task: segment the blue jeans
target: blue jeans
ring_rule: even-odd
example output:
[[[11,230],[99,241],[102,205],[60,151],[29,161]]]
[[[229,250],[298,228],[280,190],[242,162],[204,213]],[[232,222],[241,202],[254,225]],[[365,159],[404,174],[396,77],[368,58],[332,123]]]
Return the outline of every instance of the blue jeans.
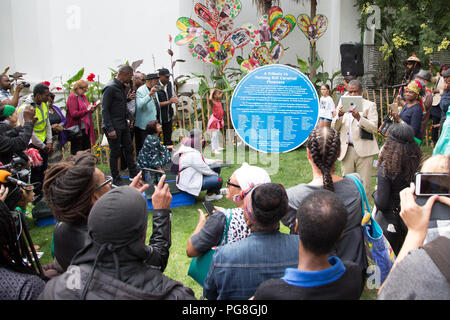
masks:
[[[207,176],[203,176],[203,179],[202,186],[201,190],[207,190],[207,194],[219,194],[221,188],[223,184],[223,180],[220,176],[220,168],[216,168],[212,170],[219,174],[217,175]]]

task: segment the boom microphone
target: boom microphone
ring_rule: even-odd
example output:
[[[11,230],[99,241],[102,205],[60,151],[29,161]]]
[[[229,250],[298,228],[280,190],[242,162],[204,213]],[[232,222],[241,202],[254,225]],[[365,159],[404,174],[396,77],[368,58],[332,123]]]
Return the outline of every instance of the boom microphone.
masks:
[[[16,179],[12,177],[10,172],[4,170],[0,170],[0,182],[5,184],[9,182],[17,185],[21,187],[31,187],[32,185],[26,183],[20,180]]]

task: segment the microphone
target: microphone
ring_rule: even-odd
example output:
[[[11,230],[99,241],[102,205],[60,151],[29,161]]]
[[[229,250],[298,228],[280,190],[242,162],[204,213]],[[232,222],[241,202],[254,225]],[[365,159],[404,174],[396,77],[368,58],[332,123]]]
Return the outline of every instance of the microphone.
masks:
[[[9,182],[17,185],[21,187],[28,187],[33,186],[20,180],[16,179],[12,177],[10,172],[4,170],[0,170],[0,182],[5,184]]]

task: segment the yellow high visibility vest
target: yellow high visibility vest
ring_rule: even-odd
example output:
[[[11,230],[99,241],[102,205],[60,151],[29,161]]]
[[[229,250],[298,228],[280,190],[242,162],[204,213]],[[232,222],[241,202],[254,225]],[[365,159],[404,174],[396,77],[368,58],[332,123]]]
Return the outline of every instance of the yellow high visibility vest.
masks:
[[[47,135],[47,130],[46,126],[47,124],[47,120],[49,116],[48,108],[46,104],[46,103],[43,102],[40,107],[35,107],[36,111],[35,115],[38,119],[34,126],[34,131],[37,137],[43,142],[45,142]]]

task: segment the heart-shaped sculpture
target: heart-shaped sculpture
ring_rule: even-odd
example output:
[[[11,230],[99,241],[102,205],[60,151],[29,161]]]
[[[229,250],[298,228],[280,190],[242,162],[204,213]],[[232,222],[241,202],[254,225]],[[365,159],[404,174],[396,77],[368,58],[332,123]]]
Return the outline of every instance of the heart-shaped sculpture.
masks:
[[[212,14],[211,13],[207,7],[200,3],[196,3],[194,10],[198,17],[207,23],[214,29],[216,29],[218,22],[218,17]]]
[[[283,11],[278,7],[272,7],[269,12],[269,23],[271,34],[272,41],[277,42],[281,41],[284,38],[294,29],[296,22],[295,17],[291,15],[287,15],[283,17]]]
[[[206,62],[211,63],[213,62],[209,54],[209,52],[208,48],[198,42],[194,40],[189,45],[189,50],[193,57],[203,61]]]
[[[234,18],[238,16],[241,10],[242,6],[240,1],[238,0],[219,0],[217,1],[216,2],[217,10],[219,13],[219,17],[221,18],[225,18],[229,17],[230,18]]]
[[[187,17],[181,17],[177,20],[176,24],[178,28],[182,32],[176,36],[174,41],[178,45],[184,45],[196,39],[201,36],[202,36],[203,32],[203,28],[199,24],[193,20]]]
[[[297,24],[299,28],[305,35],[310,41],[312,46],[314,46],[315,42],[326,32],[328,24],[328,20],[326,16],[320,14],[315,16],[311,22],[310,17],[306,14],[300,14],[297,19]]]
[[[233,57],[235,48],[229,43],[228,42],[221,44],[219,42],[215,41],[210,43],[208,47],[210,56],[214,64],[215,64],[222,67],[223,68],[230,60]]]
[[[233,30],[234,24],[232,19],[230,18],[224,18],[220,20],[216,29],[216,33],[217,41],[219,42],[223,42],[230,34]]]
[[[266,46],[262,46],[253,48],[250,54],[251,58],[243,61],[240,66],[242,71],[248,72],[260,66],[277,63],[280,59],[284,52],[283,46],[279,43],[275,43],[270,49]]]
[[[231,34],[230,33],[226,39],[226,40],[232,44],[234,48],[240,48],[246,45],[251,41],[251,37],[250,33],[247,29],[241,28],[234,30]]]

